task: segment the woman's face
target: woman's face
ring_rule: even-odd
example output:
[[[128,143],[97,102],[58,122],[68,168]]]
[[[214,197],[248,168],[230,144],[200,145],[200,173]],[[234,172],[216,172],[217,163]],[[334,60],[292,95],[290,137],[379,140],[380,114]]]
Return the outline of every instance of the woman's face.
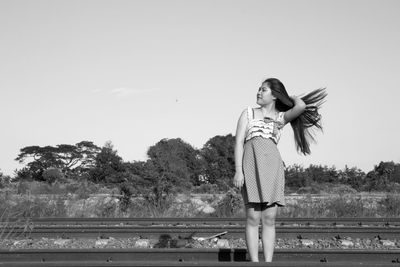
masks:
[[[277,99],[272,95],[272,92],[268,84],[267,83],[263,83],[259,89],[257,95],[257,104],[262,105],[266,105],[271,103]]]

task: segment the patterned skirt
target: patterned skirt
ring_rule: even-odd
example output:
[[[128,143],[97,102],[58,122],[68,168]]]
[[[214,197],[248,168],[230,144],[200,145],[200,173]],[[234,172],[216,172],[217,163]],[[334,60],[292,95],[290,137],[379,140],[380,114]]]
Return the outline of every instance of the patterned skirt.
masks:
[[[282,159],[276,144],[270,139],[259,137],[254,137],[246,142],[244,146],[243,165],[243,169],[245,182],[242,191],[243,198],[246,205],[253,203],[262,203],[268,205],[276,204],[279,206],[285,206],[284,191],[285,180],[284,175],[284,167]]]

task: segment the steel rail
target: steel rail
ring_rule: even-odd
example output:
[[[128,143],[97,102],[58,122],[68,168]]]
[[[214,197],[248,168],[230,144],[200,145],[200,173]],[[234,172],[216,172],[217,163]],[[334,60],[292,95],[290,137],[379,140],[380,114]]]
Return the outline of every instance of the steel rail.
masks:
[[[69,262],[73,261],[86,262],[101,262],[105,263],[118,262],[145,262],[150,260],[152,262],[173,262],[176,264],[183,262],[240,262],[247,261],[248,258],[246,249],[60,249],[46,250],[42,249],[36,250],[0,250],[0,263],[25,262],[35,263],[58,262],[62,261]],[[376,250],[372,252],[368,250],[313,250],[309,249],[293,250],[276,249],[274,255],[274,261],[278,263],[281,262],[294,262],[299,263],[303,262],[316,263],[339,263],[348,262],[384,263],[391,264],[399,262],[400,254],[400,250]],[[259,254],[261,261],[263,256],[260,250]]]
[[[109,238],[107,237],[122,238],[139,236],[142,238],[159,239],[163,236],[167,236],[174,238],[186,239],[194,236],[199,237],[211,236],[226,231],[224,238],[235,238],[244,237],[245,229],[244,225],[219,225],[197,226],[188,226],[184,225],[178,226],[133,226],[129,225],[121,226],[74,226],[35,226],[30,229],[22,228],[4,229],[2,230],[5,235],[24,237],[37,238],[47,237],[48,238]],[[359,238],[400,239],[400,227],[349,227],[343,226],[339,227],[335,226],[326,227],[318,226],[276,226],[276,233],[278,238],[294,238],[305,239],[310,238],[314,239],[319,238],[330,238],[335,237],[339,239],[344,237]]]
[[[79,261],[75,262],[59,261],[61,262],[48,262],[40,263],[24,262],[0,263],[0,267],[74,267],[145,267],[215,267],[244,267],[242,266],[251,267],[265,266],[288,267],[358,267],[356,266],[365,267],[392,267],[397,266],[392,263],[382,263],[376,262],[372,263],[368,262],[336,262],[332,263],[320,262],[321,263],[313,262],[296,262],[298,261],[288,262],[256,263],[250,262],[174,262],[165,261],[151,262],[130,261],[126,262],[88,262],[84,261],[80,262]]]
[[[228,225],[237,224],[245,224],[245,218],[206,218],[202,217],[190,218],[63,218],[46,217],[42,218],[30,218],[25,221],[35,224],[48,225],[54,224],[57,225],[79,225],[83,224],[104,225],[114,224],[143,225],[172,224],[178,225],[183,224],[224,224]],[[358,226],[367,225],[399,226],[400,226],[400,218],[396,217],[390,218],[391,217],[383,218],[367,218],[363,217],[359,218],[281,218],[279,216],[276,220],[277,225],[299,224],[306,225],[316,225],[320,224],[327,225],[360,225]],[[17,221],[21,221],[21,218],[10,218],[9,222]]]

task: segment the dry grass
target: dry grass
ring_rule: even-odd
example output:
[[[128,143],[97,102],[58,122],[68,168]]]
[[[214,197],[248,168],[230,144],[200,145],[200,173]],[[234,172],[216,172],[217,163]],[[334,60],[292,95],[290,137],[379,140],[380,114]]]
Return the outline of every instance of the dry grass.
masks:
[[[10,212],[10,210],[6,208],[1,210],[0,211],[0,242],[4,242],[2,241],[12,238],[17,238],[22,235],[28,235],[33,228],[33,225],[31,224],[30,219],[24,218],[20,218],[19,214],[15,212]],[[23,229],[23,231],[18,235],[17,236],[15,230],[17,230],[18,229]]]
[[[116,190],[103,188],[87,183],[79,184],[75,182],[69,185],[57,186],[50,188],[36,182],[29,184],[25,182],[18,186],[13,186],[21,193],[6,191],[0,192],[0,204],[1,218],[0,223],[10,228],[24,226],[29,218],[38,217],[244,217],[245,215],[242,197],[237,191],[231,190],[222,195],[205,194],[200,201],[216,210],[212,213],[205,213],[197,204],[193,202],[193,198],[190,194],[180,197],[173,195],[167,197],[160,206],[151,205],[146,199],[138,197],[131,198],[121,205],[121,199],[113,195]],[[299,195],[295,197],[288,194],[286,198],[286,206],[279,209],[279,217],[395,217],[400,217],[400,196],[393,194],[386,194],[375,196],[368,193],[346,193],[342,190],[336,194],[326,194],[322,196],[317,196],[309,194]],[[87,193],[95,193],[97,188],[100,192],[108,194],[94,196]],[[6,235],[3,226],[0,233],[3,239]],[[19,218],[20,221],[10,221],[9,218]],[[55,195],[53,189],[57,192],[63,192]],[[70,189],[74,194],[68,193]],[[28,190],[29,186],[33,186]],[[12,215],[9,211],[13,211]]]

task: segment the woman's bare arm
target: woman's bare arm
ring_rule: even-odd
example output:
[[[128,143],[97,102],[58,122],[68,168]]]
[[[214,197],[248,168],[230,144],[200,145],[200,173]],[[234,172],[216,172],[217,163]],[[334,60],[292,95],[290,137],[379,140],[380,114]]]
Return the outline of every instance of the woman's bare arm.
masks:
[[[241,115],[238,122],[236,131],[235,142],[234,157],[235,155],[235,169],[236,171],[233,182],[235,186],[241,188],[244,182],[242,163],[243,165],[243,155],[244,147],[245,135],[247,124],[247,110],[244,110]]]
[[[285,112],[284,117],[285,122],[287,123],[296,118],[303,113],[306,107],[306,105],[302,99],[296,96],[291,96],[294,102],[294,106],[289,110]]]

